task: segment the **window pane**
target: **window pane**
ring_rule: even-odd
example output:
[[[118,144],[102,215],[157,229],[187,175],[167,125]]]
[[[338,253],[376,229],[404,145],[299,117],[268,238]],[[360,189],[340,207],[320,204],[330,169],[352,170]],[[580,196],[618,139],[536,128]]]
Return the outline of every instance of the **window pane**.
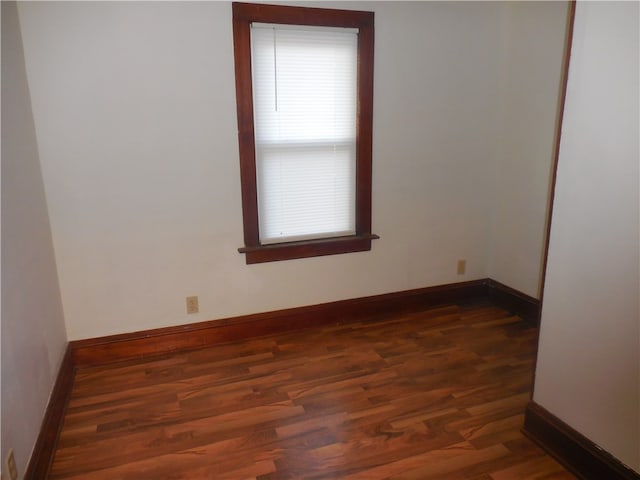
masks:
[[[258,201],[260,241],[266,243],[351,234],[355,233],[355,157],[357,73],[357,34],[353,30],[330,28],[280,28],[260,26],[251,30],[256,160],[258,175]]]
[[[338,146],[301,146],[286,148],[263,148],[259,150],[261,159],[258,170],[258,194],[261,243],[270,243],[291,240],[355,234],[355,143]]]

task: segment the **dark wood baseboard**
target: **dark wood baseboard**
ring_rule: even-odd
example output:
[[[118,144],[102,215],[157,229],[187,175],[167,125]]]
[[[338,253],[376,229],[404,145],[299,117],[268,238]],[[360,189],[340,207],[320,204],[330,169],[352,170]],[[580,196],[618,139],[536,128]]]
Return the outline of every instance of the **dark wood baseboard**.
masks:
[[[205,347],[227,342],[312,327],[356,321],[366,318],[372,320],[414,312],[445,304],[472,304],[480,302],[492,303],[522,316],[531,315],[534,308],[539,310],[536,300],[490,279],[482,279],[473,281],[450,284],[315,305],[177,326],[75,341],[69,343],[57,378],[34,451],[25,476],[26,480],[47,478],[57,444],[60,429],[73,382],[75,368],[137,359],[148,358],[174,352]]]
[[[47,478],[54,456],[58,441],[60,431],[62,427],[62,421],[73,385],[75,369],[69,345],[67,346],[49,401],[35,446],[24,476],[24,480],[39,480]]]
[[[521,317],[528,322],[537,326],[539,322],[540,312],[540,301],[537,299],[505,285],[492,279],[486,279],[487,296],[491,302],[502,307],[506,310],[510,311]]]
[[[583,480],[640,480],[640,474],[635,472],[568,425],[542,407],[532,401],[526,408],[523,433],[539,445],[579,478]]]
[[[155,356],[172,352],[203,347],[232,341],[313,327],[382,316],[400,314],[427,308],[441,304],[475,301],[486,298],[486,280],[478,280],[367,297],[230,318],[137,332],[85,340],[74,341],[70,343],[74,364],[78,366],[86,366]]]

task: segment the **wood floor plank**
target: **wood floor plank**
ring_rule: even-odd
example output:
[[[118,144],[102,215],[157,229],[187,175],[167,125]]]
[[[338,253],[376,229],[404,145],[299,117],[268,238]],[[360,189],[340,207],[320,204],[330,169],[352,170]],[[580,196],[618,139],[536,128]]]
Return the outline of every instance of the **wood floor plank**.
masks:
[[[571,475],[521,434],[524,408],[529,399],[537,331],[517,317],[492,305],[450,305],[397,316],[374,315],[370,320],[314,328],[141,360],[78,370],[49,478],[83,480],[142,479],[259,479],[441,479],[445,480],[572,479]]]
[[[566,472],[559,464],[549,457],[536,458],[490,474],[493,480],[531,480],[572,479],[574,477]]]

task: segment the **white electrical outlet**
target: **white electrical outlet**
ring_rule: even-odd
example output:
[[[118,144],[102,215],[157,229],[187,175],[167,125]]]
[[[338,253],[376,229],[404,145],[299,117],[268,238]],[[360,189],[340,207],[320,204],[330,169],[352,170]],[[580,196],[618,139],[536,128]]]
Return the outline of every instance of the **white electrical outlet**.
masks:
[[[186,304],[187,314],[192,314],[197,313],[199,312],[198,297],[199,296],[188,296],[190,297],[186,297]]]

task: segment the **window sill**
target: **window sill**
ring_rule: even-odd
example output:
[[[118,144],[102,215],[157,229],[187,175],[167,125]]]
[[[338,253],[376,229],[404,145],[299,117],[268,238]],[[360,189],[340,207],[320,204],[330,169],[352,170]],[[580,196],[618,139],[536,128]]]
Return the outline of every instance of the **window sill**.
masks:
[[[238,252],[246,254],[246,264],[261,263],[329,255],[365,251],[371,250],[371,241],[380,237],[374,234],[367,234],[365,235],[359,235],[300,241],[238,248]]]

